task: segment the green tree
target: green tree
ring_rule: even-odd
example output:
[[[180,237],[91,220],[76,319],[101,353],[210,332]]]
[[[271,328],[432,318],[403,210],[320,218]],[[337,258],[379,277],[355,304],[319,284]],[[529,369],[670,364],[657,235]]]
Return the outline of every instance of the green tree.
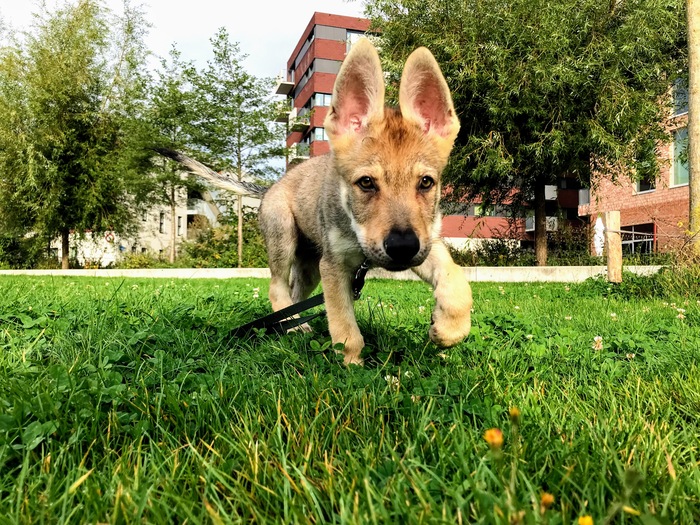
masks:
[[[282,127],[273,123],[274,118],[279,112],[279,106],[271,98],[273,80],[257,78],[246,72],[243,65],[246,55],[242,54],[238,43],[232,42],[226,30],[222,27],[211,40],[214,56],[205,69],[190,76],[196,101],[195,107],[198,117],[193,135],[194,149],[199,151],[207,161],[217,169],[231,173],[241,182],[246,176],[261,179],[274,177],[278,172],[269,161],[275,158],[281,158],[284,152],[282,146]],[[238,267],[243,265],[243,197],[239,196],[237,200],[237,237]]]
[[[454,186],[455,195],[479,196],[486,204],[511,201],[515,213],[534,206],[537,264],[546,264],[547,252],[545,186],[566,175],[575,176],[587,185],[596,172],[615,179],[623,173],[638,178],[655,176],[658,172],[655,148],[659,140],[669,140],[664,126],[670,111],[665,102],[671,84],[685,66],[685,8],[683,0],[557,0],[497,0],[424,2],[417,0],[370,0],[366,10],[382,34],[382,52],[390,67],[398,65],[415,46],[425,45],[433,51],[445,72],[462,125],[446,180]]]
[[[16,235],[35,234],[49,239],[60,236],[62,243],[62,267],[68,268],[70,231],[80,234],[88,230],[97,233],[111,230],[126,234],[132,224],[132,199],[129,195],[130,175],[123,160],[126,143],[122,127],[129,106],[128,99],[133,93],[145,55],[141,40],[144,25],[139,11],[125,4],[123,17],[116,17],[96,0],[81,0],[73,4],[67,3],[53,12],[43,9],[35,19],[33,28],[22,41],[0,49],[0,157],[0,229]]]
[[[171,222],[169,259],[172,264],[177,257],[177,242],[176,208],[183,195],[194,189],[200,189],[201,185],[192,177],[184,175],[179,164],[161,156],[154,156],[153,151],[162,148],[190,151],[193,146],[194,116],[196,111],[192,86],[189,78],[195,75],[195,69],[191,62],[183,60],[180,52],[173,46],[168,60],[161,60],[161,68],[154,73],[155,78],[149,83],[147,101],[138,118],[132,122],[131,131],[135,138],[133,143],[136,150],[132,158],[135,168],[143,173],[136,199],[141,207],[146,208],[162,204],[169,206]]]

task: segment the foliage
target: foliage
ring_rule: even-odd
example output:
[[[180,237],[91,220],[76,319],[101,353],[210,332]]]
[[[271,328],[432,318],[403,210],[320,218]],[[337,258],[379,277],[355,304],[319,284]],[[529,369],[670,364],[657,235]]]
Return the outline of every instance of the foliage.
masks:
[[[685,70],[686,50],[685,4],[684,0],[628,0],[605,2],[594,0],[532,0],[464,2],[460,0],[425,2],[417,0],[370,0],[367,11],[382,34],[382,55],[395,79],[407,54],[421,44],[435,52],[450,86],[462,126],[446,177],[456,198],[477,196],[486,205],[497,202],[519,210],[529,207],[533,198],[544,205],[544,186],[564,176],[574,176],[588,186],[593,169],[614,179],[619,176],[648,177],[657,174],[656,143],[667,138],[666,122],[669,106],[663,102],[674,79]],[[544,222],[535,221],[537,242],[544,241]]]
[[[588,515],[596,522],[697,523],[700,470],[695,457],[700,428],[697,412],[700,384],[700,306],[694,298],[645,299],[600,294],[589,284],[474,284],[475,311],[470,339],[450,350],[436,349],[427,339],[432,296],[422,283],[369,281],[355,309],[368,345],[366,367],[345,369],[331,348],[322,319],[314,323],[315,332],[230,340],[229,330],[268,311],[267,280],[161,280],[3,277],[0,304],[0,514],[12,523],[199,522],[312,523],[573,523]]]
[[[226,29],[221,27],[211,40],[214,57],[202,71],[187,70],[188,78],[192,85],[194,119],[192,134],[193,148],[199,152],[218,169],[232,172],[240,180],[244,176],[273,180],[280,173],[269,163],[270,159],[283,157],[283,127],[273,122],[279,113],[278,105],[271,99],[273,80],[268,78],[258,78],[246,72],[243,63],[247,56],[241,52],[239,44],[232,41]]]
[[[237,248],[235,238],[238,220],[236,214],[220,217],[221,226],[214,228],[204,228],[196,231],[194,240],[183,243],[183,249],[192,267],[204,267],[227,268],[236,267],[238,263]],[[263,238],[258,226],[257,215],[253,210],[247,210],[243,216],[243,267],[267,267],[267,253]]]
[[[128,196],[130,175],[123,162],[125,142],[121,127],[133,85],[137,81],[144,54],[140,39],[143,25],[139,12],[126,6],[123,17],[115,18],[95,0],[82,0],[74,5],[67,4],[53,12],[41,11],[33,30],[21,43],[0,50],[0,164],[0,227],[7,233],[22,235],[30,232],[50,239],[60,234],[64,237],[64,258],[66,263],[68,231],[105,231],[128,232],[132,223]]]

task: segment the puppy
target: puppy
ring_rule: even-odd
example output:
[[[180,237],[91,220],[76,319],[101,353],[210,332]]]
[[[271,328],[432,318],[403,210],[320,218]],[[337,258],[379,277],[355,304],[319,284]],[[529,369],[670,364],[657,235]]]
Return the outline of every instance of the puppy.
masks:
[[[291,170],[267,191],[260,206],[259,221],[268,251],[271,275],[270,300],[275,311],[307,298],[320,281],[324,292],[330,333],[334,343],[343,343],[344,363],[361,365],[364,342],[356,321],[353,305],[352,279],[362,263],[395,271],[410,269],[433,286],[436,301],[429,336],[439,346],[451,346],[463,340],[470,332],[471,290],[461,268],[454,263],[440,238],[441,216],[439,211],[440,179],[459,129],[459,124],[447,84],[434,57],[426,48],[419,48],[409,56],[401,78],[398,109],[384,107],[384,78],[377,52],[368,39],[361,39],[352,48],[343,63],[335,83],[330,110],[324,124],[331,148],[330,155],[312,158]]]

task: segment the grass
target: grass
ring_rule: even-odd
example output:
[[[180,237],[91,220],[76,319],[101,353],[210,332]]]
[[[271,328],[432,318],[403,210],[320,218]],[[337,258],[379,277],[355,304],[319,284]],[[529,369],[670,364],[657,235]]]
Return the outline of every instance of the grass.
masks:
[[[316,322],[317,333],[229,341],[228,330],[268,311],[266,280],[217,281],[2,277],[0,309],[0,522],[17,523],[575,523],[587,515],[597,523],[700,523],[700,305],[695,297],[640,297],[634,286],[612,288],[599,280],[582,284],[474,284],[475,309],[472,334],[465,343],[444,352],[427,342],[431,291],[421,283],[370,281],[356,309],[369,348],[366,367],[345,369],[325,334],[323,319]],[[502,429],[503,445],[487,443],[483,436],[491,428]]]

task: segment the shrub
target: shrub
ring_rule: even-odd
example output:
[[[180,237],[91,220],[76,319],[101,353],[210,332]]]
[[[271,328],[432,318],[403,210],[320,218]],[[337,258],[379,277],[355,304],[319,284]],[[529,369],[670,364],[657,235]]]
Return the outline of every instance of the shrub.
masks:
[[[197,230],[194,240],[183,243],[183,251],[193,266],[198,267],[209,267],[224,268],[237,267],[238,263],[237,246],[237,219],[235,215],[221,216],[222,226],[214,228]],[[267,267],[267,254],[263,238],[258,227],[257,213],[247,209],[243,217],[243,247],[242,251],[243,267]]]

